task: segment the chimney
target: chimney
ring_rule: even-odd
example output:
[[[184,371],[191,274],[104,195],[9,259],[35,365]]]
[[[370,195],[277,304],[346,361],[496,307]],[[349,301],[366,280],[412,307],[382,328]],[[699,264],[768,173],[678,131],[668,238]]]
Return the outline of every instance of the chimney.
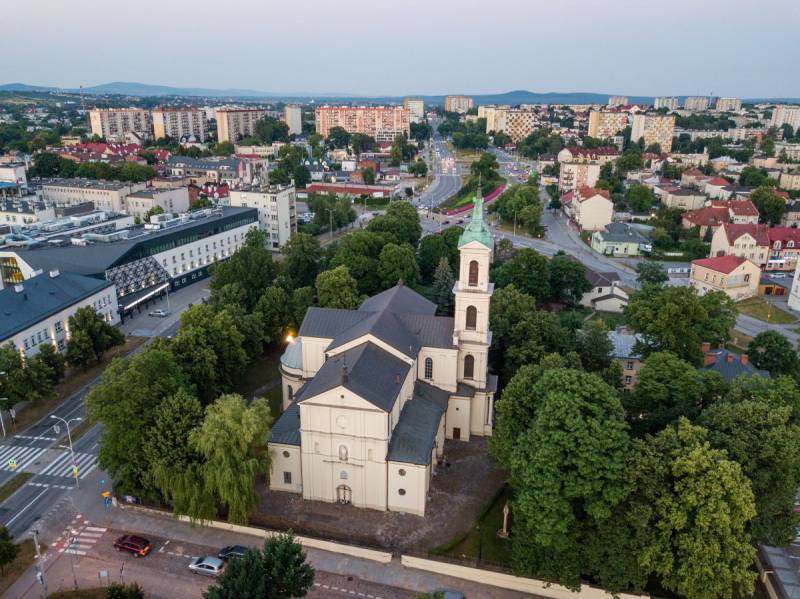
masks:
[[[704,367],[713,366],[716,362],[716,354],[709,352],[704,354]]]
[[[50,270],[49,273],[50,278],[55,278],[59,276],[60,272],[58,269],[52,269],[54,270]]]
[[[342,367],[341,374],[341,382],[343,385],[348,383],[349,378],[347,366],[346,365]]]
[[[14,291],[17,293],[21,293],[24,291],[24,287],[23,284],[19,283],[14,285]]]
[[[740,356],[740,361],[742,365],[747,365],[749,362],[749,358],[747,354],[744,354]]]
[[[711,346],[710,342],[703,342],[701,346],[701,351],[705,354],[709,352],[711,348]]]
[[[734,355],[730,353],[729,352],[726,356],[726,362],[730,364],[732,364],[734,361]]]

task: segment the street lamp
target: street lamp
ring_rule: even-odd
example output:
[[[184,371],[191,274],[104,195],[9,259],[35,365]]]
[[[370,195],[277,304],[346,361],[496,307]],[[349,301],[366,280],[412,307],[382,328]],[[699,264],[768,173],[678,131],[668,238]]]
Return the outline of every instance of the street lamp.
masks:
[[[73,470],[73,476],[74,474],[76,488],[80,487],[79,486],[77,468],[71,437],[70,422],[79,422],[83,420],[80,416],[69,420],[66,420],[51,413],[51,418],[63,422],[67,430],[68,438]]]
[[[1,399],[0,397],[0,402],[2,402],[2,405],[0,405],[0,426],[2,429],[2,433],[5,438],[6,436],[6,431],[4,423],[4,421],[2,413],[3,407],[8,399],[7,397],[2,397]]]

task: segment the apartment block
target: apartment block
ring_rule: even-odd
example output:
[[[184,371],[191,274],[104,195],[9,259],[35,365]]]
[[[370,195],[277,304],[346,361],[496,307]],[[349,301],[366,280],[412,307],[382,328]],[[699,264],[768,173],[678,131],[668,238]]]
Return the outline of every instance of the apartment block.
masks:
[[[637,141],[641,138],[644,138],[645,147],[655,144],[659,144],[663,152],[670,152],[672,147],[675,121],[675,117],[671,115],[663,115],[637,114],[632,117],[632,122],[631,141]]]
[[[629,104],[629,98],[626,96],[610,96],[607,103],[608,107],[624,106]]]
[[[455,112],[461,114],[468,112],[473,106],[473,100],[471,97],[462,95],[449,95],[445,97],[444,106],[444,110],[448,112]]]
[[[594,110],[590,112],[588,128],[588,136],[600,139],[611,138],[627,127],[628,123],[628,116],[626,113],[613,111],[596,111]]]
[[[154,136],[156,140],[168,137],[176,140],[192,137],[199,142],[204,142],[209,134],[205,114],[201,109],[189,107],[185,108],[160,108],[153,110],[152,117]]]
[[[773,127],[780,127],[785,124],[792,126],[795,130],[800,128],[800,106],[794,106],[778,105],[773,110],[770,125]]]
[[[255,126],[258,121],[264,118],[266,111],[261,109],[235,108],[218,108],[216,112],[218,142],[228,141],[235,142],[245,137],[252,136],[255,130]]]
[[[258,226],[268,235],[268,248],[277,252],[290,238],[297,230],[296,205],[296,189],[292,186],[254,186],[230,191],[229,206],[256,208],[258,212]]]
[[[132,108],[110,108],[106,109],[93,109],[89,111],[90,123],[92,134],[105,138],[108,142],[117,142],[126,141],[129,134],[133,134],[143,139],[151,139],[153,134],[153,125],[151,113],[148,109]]]
[[[656,110],[664,108],[671,111],[673,110],[677,110],[679,106],[678,97],[657,97],[654,101],[654,107]]]
[[[397,134],[410,134],[410,111],[404,107],[364,106],[357,107],[343,106],[322,106],[315,109],[316,124],[316,131],[324,137],[328,137],[331,127],[341,127],[350,133],[358,133],[368,135],[379,141],[392,141]]]
[[[720,112],[736,112],[742,110],[742,100],[738,98],[717,98],[715,106],[716,110]]]
[[[529,136],[536,130],[538,123],[537,113],[535,107],[519,108],[513,108],[506,106],[479,106],[478,111],[478,118],[486,118],[486,133],[495,132],[503,132],[510,136],[515,143]]]
[[[420,122],[424,120],[424,102],[422,99],[414,98],[404,98],[403,103],[403,107],[409,111],[411,122]]]
[[[302,135],[302,110],[300,106],[296,105],[287,105],[284,107],[283,120],[289,128],[289,135]]]
[[[563,192],[567,192],[584,187],[592,187],[599,181],[601,166],[599,163],[578,163],[574,162],[566,163],[562,162],[560,165],[559,180],[559,191]]]
[[[702,112],[708,110],[709,106],[709,99],[706,97],[687,97],[684,102],[684,108],[685,110]]]

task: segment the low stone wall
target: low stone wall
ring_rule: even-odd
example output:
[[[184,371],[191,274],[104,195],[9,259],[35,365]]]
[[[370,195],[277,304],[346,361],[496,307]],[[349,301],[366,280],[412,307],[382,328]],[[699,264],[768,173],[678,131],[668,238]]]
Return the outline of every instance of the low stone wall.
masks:
[[[614,596],[605,590],[584,585],[578,593],[558,585],[549,585],[545,582],[533,579],[519,577],[509,574],[474,568],[456,564],[406,555],[402,555],[401,560],[402,565],[409,568],[416,569],[488,585],[554,599],[574,599],[578,597],[584,599],[610,599]],[[649,596],[623,594],[616,595],[621,599],[642,599]]]

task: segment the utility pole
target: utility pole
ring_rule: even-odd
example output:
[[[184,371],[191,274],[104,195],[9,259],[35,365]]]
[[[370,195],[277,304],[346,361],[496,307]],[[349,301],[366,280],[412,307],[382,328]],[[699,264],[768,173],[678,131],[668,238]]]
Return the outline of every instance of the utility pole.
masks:
[[[70,422],[83,420],[80,417],[71,419],[68,421],[63,418],[57,416],[51,413],[51,418],[56,419],[64,423],[67,431],[73,471],[73,475],[75,480],[75,484],[76,488],[79,488],[78,474],[77,465],[73,448],[71,437]]]
[[[36,562],[35,566],[36,570],[36,578],[43,588],[42,595],[43,599],[47,599],[47,586],[44,571],[41,565],[42,557],[39,544],[38,529],[33,530],[34,543],[36,558]]]

